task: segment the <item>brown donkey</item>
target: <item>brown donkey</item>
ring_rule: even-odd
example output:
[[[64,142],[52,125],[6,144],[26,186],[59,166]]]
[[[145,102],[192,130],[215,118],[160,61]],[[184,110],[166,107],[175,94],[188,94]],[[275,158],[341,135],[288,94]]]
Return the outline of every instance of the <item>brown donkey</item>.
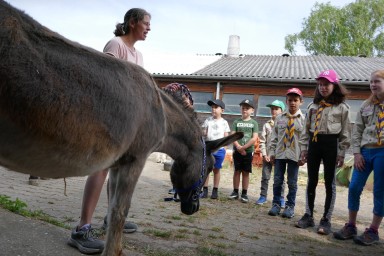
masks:
[[[210,153],[220,147],[241,138],[243,134],[236,134],[217,141],[206,143],[202,140],[201,130],[193,111],[182,106],[178,95],[169,95],[158,88],[150,74],[140,67],[103,54],[70,41],[42,26],[27,15],[0,0],[0,164],[12,170],[33,175],[53,178],[88,175],[99,170],[110,168],[110,201],[107,239],[103,255],[117,255],[121,253],[122,228],[130,206],[132,194],[148,155],[154,151],[164,152],[175,160],[171,173],[171,179],[180,196],[182,212],[188,214],[196,212],[199,207],[198,194],[206,176],[213,166],[213,159]]]

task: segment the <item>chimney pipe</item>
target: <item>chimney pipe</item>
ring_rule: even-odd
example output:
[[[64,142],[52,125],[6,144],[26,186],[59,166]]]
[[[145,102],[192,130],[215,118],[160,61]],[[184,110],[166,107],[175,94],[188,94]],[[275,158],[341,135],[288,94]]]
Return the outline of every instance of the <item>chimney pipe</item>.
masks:
[[[230,35],[229,37],[229,41],[228,45],[227,54],[229,57],[239,57],[240,47],[240,37],[236,35]]]

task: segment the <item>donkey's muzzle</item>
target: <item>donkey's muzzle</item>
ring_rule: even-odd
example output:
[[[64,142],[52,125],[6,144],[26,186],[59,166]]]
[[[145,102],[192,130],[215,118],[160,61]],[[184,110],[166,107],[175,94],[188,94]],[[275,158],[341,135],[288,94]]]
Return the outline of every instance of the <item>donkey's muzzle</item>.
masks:
[[[199,210],[199,200],[193,202],[192,201],[188,202],[181,202],[181,212],[188,215],[192,215],[193,214]]]
[[[182,213],[189,215],[190,215],[198,211],[199,209],[199,198],[200,190],[199,188],[192,191],[187,195],[183,195],[181,192],[179,195],[181,199],[181,209]]]

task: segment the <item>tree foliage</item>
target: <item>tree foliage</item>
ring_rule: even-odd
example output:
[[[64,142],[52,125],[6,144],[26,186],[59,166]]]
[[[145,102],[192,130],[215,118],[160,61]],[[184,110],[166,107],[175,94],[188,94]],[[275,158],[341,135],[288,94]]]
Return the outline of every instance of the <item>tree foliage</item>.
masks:
[[[360,55],[373,56],[384,56],[384,0],[358,0],[341,8],[332,6],[329,2],[325,4],[321,3],[316,3],[312,9],[309,17],[304,19],[302,31],[296,34],[290,34],[285,37],[285,49],[292,55],[296,54],[295,48],[300,41],[307,52],[312,55],[324,54],[331,56],[356,56]]]

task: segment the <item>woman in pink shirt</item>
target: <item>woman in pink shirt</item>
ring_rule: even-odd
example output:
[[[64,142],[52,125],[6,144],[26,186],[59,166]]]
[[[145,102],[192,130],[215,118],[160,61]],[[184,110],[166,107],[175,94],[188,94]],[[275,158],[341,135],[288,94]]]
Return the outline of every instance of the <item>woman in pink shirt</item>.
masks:
[[[134,46],[137,41],[141,40],[145,40],[150,29],[150,25],[151,15],[143,9],[137,8],[132,8],[125,14],[123,23],[118,23],[114,32],[115,36],[105,45],[103,52],[114,57],[134,63],[143,67],[143,59],[142,55]],[[104,248],[104,241],[98,239],[93,235],[91,225],[92,216],[96,207],[101,191],[109,170],[105,169],[98,172],[88,177],[84,189],[83,199],[80,222],[78,226],[73,230],[70,238],[68,244],[78,249],[81,253],[88,254],[101,253]],[[124,226],[124,233],[131,233],[137,231],[137,225],[131,222],[126,222]],[[104,221],[104,227],[107,228],[107,219],[105,216]]]

